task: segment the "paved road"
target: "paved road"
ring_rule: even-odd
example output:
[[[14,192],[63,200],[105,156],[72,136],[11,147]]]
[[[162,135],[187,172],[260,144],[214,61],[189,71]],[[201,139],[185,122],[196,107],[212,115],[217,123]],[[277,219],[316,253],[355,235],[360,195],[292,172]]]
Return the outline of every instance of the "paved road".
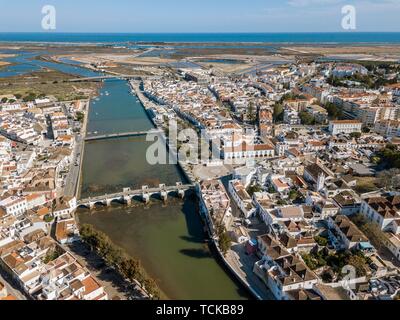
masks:
[[[259,259],[254,256],[250,256],[245,253],[244,245],[238,244],[233,246],[233,250],[229,251],[226,257],[226,259],[232,267],[258,294],[264,300],[275,300],[271,292],[267,288],[265,284],[259,279],[253,271],[254,265]]]
[[[73,151],[73,158],[72,163],[70,167],[70,169],[65,181],[64,195],[70,197],[71,197],[75,196],[76,192],[78,178],[80,170],[80,165],[77,166],[75,165],[76,161],[79,165],[80,163],[80,159],[83,155],[78,156],[82,149],[82,138],[78,135],[76,139],[76,144]]]
[[[89,102],[85,111],[85,118],[80,134],[75,136],[76,137],[74,151],[73,149],[72,161],[69,172],[66,178],[65,183],[64,192],[64,196],[68,196],[71,197],[76,196],[79,182],[78,180],[81,168],[82,162],[82,158],[84,154],[84,140],[86,135],[86,131],[88,120],[90,108],[89,109]],[[76,166],[76,162],[78,165]]]

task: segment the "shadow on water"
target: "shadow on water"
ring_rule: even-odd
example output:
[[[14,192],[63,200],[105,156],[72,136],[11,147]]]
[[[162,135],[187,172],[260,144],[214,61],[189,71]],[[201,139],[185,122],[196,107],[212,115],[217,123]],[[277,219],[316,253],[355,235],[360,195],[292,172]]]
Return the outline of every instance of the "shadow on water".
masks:
[[[206,259],[210,258],[210,253],[207,251],[203,249],[183,249],[179,251],[181,253],[188,256],[192,258],[204,259],[205,257]]]
[[[187,201],[183,201],[182,206],[182,211],[185,216],[188,233],[192,239],[191,241],[194,242],[194,239],[198,239],[198,242],[204,242],[204,238],[203,227],[200,216],[199,217],[198,212],[197,197],[193,191],[188,191],[185,196]]]
[[[212,244],[208,243],[198,211],[196,198],[188,194],[184,201],[176,197],[169,196],[166,206],[161,200],[152,200],[150,204],[146,205],[142,202],[132,206],[122,205],[114,202],[110,208],[99,207],[91,213],[87,210],[81,212],[82,221],[94,225],[113,239],[128,252],[142,261],[150,273],[157,281],[162,289],[172,298],[180,298],[189,297],[193,298],[210,297],[214,299],[229,297],[233,299],[251,299],[249,293],[225,267],[223,263],[219,258],[218,253],[212,249]],[[175,268],[179,269],[185,266],[193,269],[193,274],[197,277],[207,277],[207,270],[210,270],[213,283],[209,288],[200,282],[198,290],[193,291],[188,284],[188,277],[175,272]],[[158,260],[155,256],[170,262],[175,267],[157,267],[153,262]],[[169,239],[169,245],[155,241],[153,239]],[[171,234],[172,229],[175,232],[184,232],[176,235],[176,238],[181,240],[176,242]],[[143,251],[150,241],[153,252]],[[181,231],[175,229],[179,224],[180,219],[184,227]],[[229,285],[226,278],[227,276],[234,285]],[[215,292],[208,292],[215,285]],[[164,232],[169,232],[165,236],[159,236]],[[170,260],[175,253],[177,258]],[[161,222],[160,228],[154,227]],[[212,259],[217,263],[213,267]],[[181,218],[173,212],[180,213]],[[216,284],[221,280],[221,285]],[[227,289],[222,289],[225,284]],[[115,221],[113,217],[119,217]],[[174,277],[172,282],[168,280]],[[142,233],[143,228],[147,229]],[[119,227],[115,226],[119,222]]]
[[[185,236],[181,236],[180,238],[185,241],[198,244],[203,243],[205,243],[204,239],[196,237]]]
[[[207,238],[201,218],[199,214],[197,197],[193,191],[187,191],[184,202],[175,194],[169,193],[167,203],[162,202],[158,194],[151,197],[149,204],[143,204],[141,197],[133,199],[131,207],[114,202],[109,208],[99,207],[92,213],[85,212],[79,215],[82,222],[91,224],[106,234],[118,245],[122,247],[130,254],[140,259],[148,272],[156,279],[163,291],[173,298],[246,299],[250,297],[229,272],[230,278],[216,263],[223,267],[217,256],[207,243]],[[157,186],[161,183],[171,186],[177,182],[188,183],[180,167],[172,165],[162,166],[151,166],[143,157],[149,145],[143,138],[117,139],[86,144],[83,169],[82,188],[84,197],[120,191],[125,187]],[[120,100],[116,103],[96,103],[96,108],[91,108],[91,131],[120,131],[123,126],[132,126],[132,118],[136,123],[149,121],[145,113],[141,112],[134,113],[130,99]],[[126,90],[125,84],[120,88],[110,89],[110,96],[117,97],[120,91]],[[185,270],[191,270],[189,275]],[[131,115],[128,120],[126,115]],[[100,99],[106,99],[103,95]]]
[[[188,233],[191,236],[186,236],[180,237],[186,241],[189,241],[193,243],[204,243],[204,249],[184,249],[179,252],[193,258],[201,259],[210,258],[214,258],[217,263],[237,286],[236,290],[238,295],[249,299],[253,299],[253,297],[249,292],[232,273],[227,267],[221,259],[214,244],[210,241],[205,231],[203,223],[200,216],[198,204],[198,199],[194,191],[190,191],[186,193],[186,201],[183,202],[182,211],[185,216]],[[228,177],[224,178],[228,180]]]

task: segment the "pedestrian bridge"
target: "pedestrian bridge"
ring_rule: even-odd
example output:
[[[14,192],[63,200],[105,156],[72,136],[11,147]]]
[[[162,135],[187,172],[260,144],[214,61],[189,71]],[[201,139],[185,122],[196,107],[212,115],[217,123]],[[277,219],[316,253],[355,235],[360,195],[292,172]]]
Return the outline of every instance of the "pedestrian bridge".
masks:
[[[145,136],[148,134],[159,134],[163,131],[154,129],[155,130],[141,131],[135,131],[120,133],[91,136],[87,136],[84,141],[89,141],[104,140],[108,139],[124,137],[139,136]]]
[[[68,82],[74,82],[97,81],[101,81],[111,79],[130,80],[139,80],[143,77],[140,75],[101,75],[103,76],[85,77],[69,79]]]
[[[141,189],[133,190],[129,188],[124,188],[121,193],[110,194],[106,194],[101,196],[91,197],[84,199],[79,200],[77,204],[79,208],[80,207],[86,207],[92,209],[97,205],[110,206],[112,202],[116,201],[122,203],[129,205],[131,204],[133,198],[139,196],[142,198],[143,202],[148,203],[150,200],[151,196],[159,195],[162,200],[165,201],[167,200],[169,194],[176,193],[179,197],[183,199],[186,191],[194,188],[194,184],[182,184],[181,182],[177,182],[175,186],[167,186],[164,184],[160,184],[158,188],[149,188],[148,186],[144,186],[143,185]]]

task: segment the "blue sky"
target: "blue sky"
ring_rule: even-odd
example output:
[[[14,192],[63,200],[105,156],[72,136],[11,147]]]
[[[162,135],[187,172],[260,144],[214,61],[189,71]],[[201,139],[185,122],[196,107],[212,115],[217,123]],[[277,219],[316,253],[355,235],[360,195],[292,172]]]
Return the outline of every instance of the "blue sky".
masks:
[[[41,10],[44,5],[54,5],[57,11],[57,27],[56,32],[125,32],[129,33],[168,32],[330,32],[341,31],[342,7],[348,4],[354,5],[357,10],[357,31],[400,31],[400,0],[140,0],[29,0],[0,0],[0,32],[40,32],[42,16]]]

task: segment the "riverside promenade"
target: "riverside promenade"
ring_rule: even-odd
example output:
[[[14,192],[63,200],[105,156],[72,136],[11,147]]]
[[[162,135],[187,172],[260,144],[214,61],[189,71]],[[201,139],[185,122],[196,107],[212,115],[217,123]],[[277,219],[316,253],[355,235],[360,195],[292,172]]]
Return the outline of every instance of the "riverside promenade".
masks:
[[[133,91],[146,110],[153,109],[155,109],[159,106],[147,98],[140,89],[140,81],[138,81],[130,80],[129,83]],[[154,125],[156,126],[156,125],[153,120]]]
[[[224,255],[219,247],[217,239],[214,237],[210,236],[218,254],[221,260],[227,268],[246,289],[258,300],[274,300],[274,298],[265,285],[253,272],[253,271],[240,262],[240,257],[234,250],[230,249],[225,257]]]
[[[129,81],[132,90],[142,104],[145,109],[148,113],[151,120],[154,126],[159,130],[158,135],[163,140],[169,151],[173,159],[178,159],[178,164],[187,180],[191,183],[197,180],[191,171],[190,173],[190,169],[188,165],[179,160],[178,154],[177,147],[174,142],[169,139],[164,133],[164,131],[154,120],[149,114],[149,110],[153,110],[153,111],[157,110],[160,106],[152,101],[144,95],[140,88],[140,81]]]
[[[63,193],[65,194],[63,195],[71,197],[78,196],[80,183],[83,158],[85,146],[85,140],[88,121],[90,109],[90,99],[86,103],[86,110],[85,110],[83,123],[79,134],[75,136],[76,138],[76,143],[73,152],[73,160],[70,167],[70,171],[67,177]],[[78,163],[78,165],[74,164]]]
[[[212,241],[213,246],[216,248],[217,256],[224,264],[231,274],[258,300],[271,300],[273,299],[272,295],[265,286],[250,269],[249,271],[246,263],[244,266],[240,261],[240,259],[236,252],[232,250],[230,250],[225,258],[218,245],[218,241],[211,235],[209,226],[207,226],[209,237]],[[129,82],[133,91],[136,95],[146,110],[157,110],[158,105],[146,97],[140,89],[140,82],[132,80]],[[187,165],[179,161],[179,164],[189,181],[196,181],[196,179],[189,169]],[[160,134],[171,152],[177,152],[176,146],[166,138],[164,134]],[[155,127],[161,130],[157,124],[152,120],[155,126]],[[204,219],[205,223],[207,224],[207,219]]]

